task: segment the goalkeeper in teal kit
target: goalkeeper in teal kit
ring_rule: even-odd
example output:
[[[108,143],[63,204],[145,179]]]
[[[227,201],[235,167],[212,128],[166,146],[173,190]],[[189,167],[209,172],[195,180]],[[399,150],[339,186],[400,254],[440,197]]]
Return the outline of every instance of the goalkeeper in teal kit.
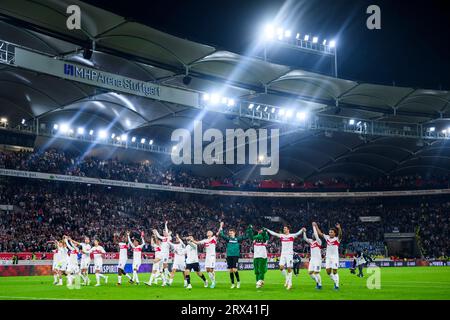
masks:
[[[247,235],[239,236],[236,237],[236,233],[235,229],[228,229],[228,237],[223,231],[223,227],[224,223],[222,221],[219,228],[218,235],[227,241],[227,247],[226,251],[227,255],[226,262],[227,260],[227,267],[229,271],[231,283],[231,288],[240,288],[240,279],[238,269],[238,262],[240,255],[240,243],[247,238]],[[235,277],[236,279],[236,285],[235,282]]]

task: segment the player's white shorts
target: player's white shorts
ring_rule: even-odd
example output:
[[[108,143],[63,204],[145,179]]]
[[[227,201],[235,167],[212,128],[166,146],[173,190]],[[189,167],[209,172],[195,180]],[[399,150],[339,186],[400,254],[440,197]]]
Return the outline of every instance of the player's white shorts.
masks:
[[[161,262],[164,263],[168,263],[170,258],[170,254],[168,253],[161,253]]]
[[[281,266],[285,266],[287,268],[292,268],[293,266],[293,255],[281,255],[280,258],[279,265]]]
[[[123,259],[124,260],[119,260],[118,267],[120,269],[125,270],[125,266],[127,262],[127,260]]]
[[[326,269],[338,269],[339,265],[339,257],[326,257],[325,266],[326,264]]]
[[[67,272],[73,274],[75,274],[79,272],[79,268],[78,264],[70,263],[67,266]]]
[[[80,265],[80,269],[88,269],[91,262],[91,259],[89,258],[82,258],[81,261]]]
[[[311,272],[319,272],[321,271],[322,261],[320,260],[315,259],[311,259],[309,262],[308,271]]]
[[[137,270],[138,271],[141,265],[141,261],[138,261],[134,262],[133,260],[133,267],[132,265],[133,270]]]
[[[185,270],[186,266],[185,261],[184,259],[174,259],[174,262],[172,266],[172,269],[181,270]]]
[[[59,262],[55,260],[54,260],[52,265],[52,269],[53,271],[58,270],[59,270],[59,266],[60,262]]]
[[[216,256],[206,256],[205,263],[205,268],[215,268],[216,260]]]
[[[103,268],[102,270],[103,265],[103,261],[98,261],[100,262],[94,262],[94,271],[98,271],[102,272]]]
[[[56,266],[56,270],[62,271],[66,271],[67,267],[67,262],[65,261],[61,261],[59,262],[58,262]]]

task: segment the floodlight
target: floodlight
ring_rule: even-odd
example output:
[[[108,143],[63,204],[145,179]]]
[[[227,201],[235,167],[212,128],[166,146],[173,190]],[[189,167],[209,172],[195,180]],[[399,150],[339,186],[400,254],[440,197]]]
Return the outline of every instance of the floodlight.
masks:
[[[94,133],[94,130],[91,129],[89,132],[89,134],[91,137]]]
[[[313,36],[313,41],[311,42],[316,43],[318,42],[318,37],[316,36],[314,38]]]
[[[306,112],[297,112],[296,116],[298,120],[305,120],[307,116]]]
[[[292,117],[293,113],[293,109],[292,111],[291,109],[286,112],[286,117],[290,117],[288,118]]]
[[[349,121],[349,125],[354,125],[355,124],[355,120],[354,119],[350,119]]]
[[[114,139],[116,135],[114,134],[116,133],[112,133],[111,135],[111,139]]]
[[[69,130],[70,129],[68,125],[64,123],[65,124],[61,124],[60,127],[59,131],[62,133],[67,133]]]
[[[144,144],[146,140],[145,138],[142,138],[140,142],[142,143],[140,144]]]
[[[309,35],[305,35],[304,37],[304,41],[309,41]]]
[[[202,97],[204,101],[208,101],[210,99],[210,95],[207,93],[203,94],[203,97]]]
[[[136,142],[136,137],[132,137],[131,142],[134,142],[132,143]]]
[[[282,116],[285,114],[285,111],[282,107],[279,111],[279,115]]]
[[[286,30],[284,33],[284,35],[286,38],[290,38],[292,34],[290,30]]]
[[[149,143],[151,145],[153,145],[153,140],[150,140]]]
[[[251,103],[248,108],[251,110],[252,108],[253,110],[254,105],[255,104]]]
[[[54,130],[58,130],[59,126],[58,124],[54,124],[53,127]]]
[[[26,121],[25,119],[22,119],[21,124],[24,125],[25,125]]]
[[[126,134],[122,134],[121,136],[121,140],[123,141],[127,141],[128,137]]]
[[[297,33],[296,35],[296,39],[299,40],[300,40],[300,33]]]
[[[337,41],[333,40],[329,42],[331,43],[328,45],[332,48],[334,48],[336,46],[336,42]]]
[[[83,135],[84,133],[84,128],[83,127],[79,127],[77,130],[77,132],[79,135]]]
[[[107,132],[106,130],[100,130],[98,136],[100,137],[98,138],[104,139],[106,138],[108,133]]]

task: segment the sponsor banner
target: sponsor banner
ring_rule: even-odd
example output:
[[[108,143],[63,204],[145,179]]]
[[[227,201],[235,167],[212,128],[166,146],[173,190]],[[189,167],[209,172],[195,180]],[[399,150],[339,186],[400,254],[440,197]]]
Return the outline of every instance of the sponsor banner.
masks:
[[[276,192],[254,191],[215,190],[211,189],[204,189],[153,184],[95,178],[46,173],[8,169],[0,169],[0,176],[9,176],[13,177],[37,179],[60,181],[111,186],[151,190],[189,193],[209,195],[239,196],[254,197],[309,198],[326,197],[330,198],[341,197],[375,197],[398,196],[438,195],[443,194],[450,194],[450,189],[418,190],[390,191],[364,192]]]
[[[52,275],[52,269],[51,265],[0,265],[0,276],[37,276]]]
[[[381,217],[379,216],[360,216],[359,218],[361,222],[377,222],[381,221]]]
[[[17,253],[0,253],[0,261],[5,260],[11,260],[15,255],[17,256],[19,260],[33,260],[33,254],[32,252],[19,252]],[[35,258],[34,259],[35,260],[49,260],[53,259],[53,253],[41,253],[37,252],[39,253],[34,253]]]
[[[15,50],[15,60],[14,64],[19,67],[41,73],[47,74],[61,78],[111,90],[148,98],[199,108],[199,94],[195,92],[150,83],[99,70],[71,62],[52,58],[48,56],[16,47]]]

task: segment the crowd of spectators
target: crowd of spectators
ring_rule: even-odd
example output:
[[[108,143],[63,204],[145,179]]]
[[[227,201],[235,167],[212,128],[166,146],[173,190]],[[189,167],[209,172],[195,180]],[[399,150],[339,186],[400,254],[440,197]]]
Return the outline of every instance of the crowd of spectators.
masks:
[[[117,159],[102,160],[94,157],[84,157],[52,149],[33,152],[24,151],[16,152],[0,152],[0,168],[41,172],[107,179],[187,187],[251,190],[274,189],[309,191],[380,190],[413,189],[440,188],[449,188],[450,176],[437,176],[403,175],[385,176],[376,178],[370,177],[350,178],[338,177],[312,181],[294,180],[283,181],[265,180],[248,180],[234,179],[230,177],[203,177],[175,166],[169,163],[163,164],[148,161],[138,162],[124,162]]]
[[[20,252],[27,251],[40,252],[53,250],[50,240],[59,239],[65,234],[79,240],[86,235],[100,240],[108,252],[117,252],[116,238],[128,230],[138,234],[142,229],[149,236],[153,228],[161,230],[166,220],[174,234],[186,235],[191,234],[198,239],[206,237],[206,230],[217,231],[220,221],[225,221],[225,228],[234,227],[240,235],[251,224],[257,227],[265,227],[280,232],[284,223],[290,224],[292,233],[305,226],[308,230],[308,236],[312,237],[311,222],[316,221],[324,232],[339,222],[343,227],[342,255],[354,252],[359,243],[366,243],[371,254],[381,255],[380,243],[384,242],[384,232],[418,232],[425,257],[449,256],[450,247],[447,234],[450,224],[450,200],[443,197],[388,198],[327,200],[321,199],[277,199],[218,197],[185,194],[170,192],[156,192],[126,188],[97,186],[65,182],[30,180],[25,178],[3,178],[0,183],[0,204],[14,205],[13,211],[0,211],[0,252]],[[280,253],[280,240],[272,237],[268,249],[270,253]],[[308,248],[303,240],[296,240],[295,251],[301,253],[308,252]],[[379,216],[380,222],[361,222],[359,216]],[[251,242],[244,241],[241,252],[251,252]],[[225,253],[225,241],[219,241],[217,252]],[[51,164],[47,169],[55,168]]]

